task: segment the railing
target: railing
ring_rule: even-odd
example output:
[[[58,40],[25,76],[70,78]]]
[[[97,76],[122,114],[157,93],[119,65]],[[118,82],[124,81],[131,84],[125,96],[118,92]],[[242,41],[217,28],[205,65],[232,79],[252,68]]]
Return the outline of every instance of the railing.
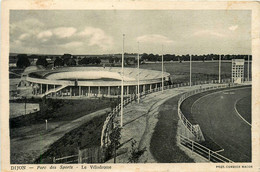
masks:
[[[183,146],[191,150],[192,152],[200,155],[206,159],[212,162],[232,163],[233,161],[223,156],[216,152],[211,150],[204,146],[188,138],[181,135],[179,135],[180,143]]]
[[[203,140],[203,135],[198,126],[199,125],[193,125],[185,116],[181,110],[180,105],[181,107],[182,102],[189,97],[193,95],[207,91],[213,90],[216,89],[231,87],[238,86],[234,84],[223,84],[221,85],[220,85],[209,87],[197,89],[183,94],[179,100],[178,103],[178,113],[179,117],[184,125],[197,140],[199,141]]]
[[[117,114],[118,115],[121,108],[121,104],[119,104],[113,109],[111,113],[109,113],[105,121],[102,129],[101,140],[101,147],[102,147],[108,143],[109,143],[109,139],[108,135],[109,129],[111,126],[111,122],[114,118]],[[163,87],[165,91],[166,90],[169,89],[182,87],[186,86],[190,86],[190,84],[188,81],[187,83],[183,83],[168,85]],[[182,113],[181,117],[182,121],[185,121],[187,126],[189,127],[191,132],[194,133],[198,131],[196,130],[200,130],[192,125],[185,117]],[[159,91],[163,90],[162,89],[162,87],[158,87],[144,91],[140,93],[140,98],[145,95]],[[219,83],[219,80],[212,80],[210,81],[200,81],[192,82],[192,86],[196,85],[209,84],[215,83]],[[125,99],[124,101],[124,105],[125,105],[137,99],[137,95],[130,95],[129,98]],[[225,83],[230,82],[230,79],[223,79],[222,78],[221,83]],[[178,107],[178,112],[179,110],[179,105]]]
[[[54,156],[53,161],[54,165],[55,163],[58,164],[60,163],[65,164],[76,163],[77,162],[78,164],[78,156],[80,155],[76,154],[78,155],[72,155],[64,157],[59,158],[55,158]]]
[[[47,91],[49,92],[45,92],[45,93],[40,96],[42,97],[47,96],[52,93],[56,93],[55,94],[59,91],[62,90],[62,89],[67,87],[67,85],[61,85],[61,86],[54,88],[51,89]]]
[[[194,125],[188,120],[182,112],[180,107],[183,101],[189,97],[196,94],[203,92],[212,90],[216,89],[232,87],[238,86],[238,84],[223,84],[221,85],[215,86],[197,89],[183,94],[179,100],[178,103],[178,113],[179,117],[184,125],[197,140],[200,141],[202,140],[203,135],[198,126],[198,124]],[[179,137],[180,139],[180,144],[190,149],[191,151],[196,153],[206,158],[210,161],[215,162],[234,162],[227,158],[217,153],[186,137],[180,135]],[[198,128],[197,130],[195,129]]]

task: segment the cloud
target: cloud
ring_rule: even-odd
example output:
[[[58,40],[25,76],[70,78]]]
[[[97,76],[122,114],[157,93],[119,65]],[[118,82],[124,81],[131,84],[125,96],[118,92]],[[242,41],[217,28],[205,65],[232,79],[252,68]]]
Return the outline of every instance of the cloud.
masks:
[[[229,29],[229,30],[234,31],[238,28],[238,25],[232,25],[234,26],[230,26]]]
[[[79,47],[83,45],[83,42],[75,41],[67,43],[59,46],[63,48],[69,48],[67,49],[71,48],[74,48]]]
[[[138,42],[151,43],[165,44],[169,44],[174,42],[175,41],[171,40],[168,38],[162,35],[156,34],[148,34],[150,35],[145,35],[137,37],[136,39]]]
[[[34,33],[36,32],[43,27],[44,27],[44,23],[43,23],[40,21],[34,18],[27,18],[29,19],[19,21],[15,23],[11,23],[10,26],[10,32],[11,34],[16,32],[20,32],[22,33],[27,32]]]
[[[103,30],[99,28],[89,27],[85,27],[85,29],[77,34],[80,36],[81,36],[89,38],[88,43],[89,46],[97,46],[103,49],[107,49],[112,47],[113,43],[113,40],[111,36],[106,35],[106,34]]]
[[[221,37],[225,37],[225,35],[221,33],[215,31],[209,30],[200,30],[202,31],[198,31],[194,33],[193,32],[193,36],[200,36],[198,37],[203,36],[208,36]]]
[[[19,36],[19,40],[24,40],[30,37],[30,34],[26,33],[23,34]]]
[[[56,28],[52,30],[53,34],[60,38],[67,38],[73,36],[77,30],[76,28],[72,27],[60,27]]]
[[[53,35],[52,31],[48,30],[47,31],[43,31],[39,33],[38,32],[37,38],[41,39],[44,38],[48,38],[52,36]]]

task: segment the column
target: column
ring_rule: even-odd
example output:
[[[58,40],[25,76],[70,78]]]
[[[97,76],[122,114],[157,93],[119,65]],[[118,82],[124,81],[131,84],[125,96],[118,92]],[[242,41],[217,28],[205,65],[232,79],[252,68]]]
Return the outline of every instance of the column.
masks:
[[[108,96],[110,96],[110,86],[108,86]]]
[[[145,85],[143,85],[143,93],[145,93]]]
[[[70,87],[70,97],[72,97],[72,87]]]
[[[127,86],[127,95],[129,95],[129,86]]]
[[[156,82],[155,87],[157,90],[157,84]]]
[[[81,86],[79,86],[79,98],[81,95]]]
[[[48,92],[48,83],[46,86],[46,92]]]
[[[98,95],[100,95],[100,86],[98,86]]]
[[[150,93],[152,90],[152,84],[150,84]]]
[[[90,85],[88,88],[88,95],[90,98]]]

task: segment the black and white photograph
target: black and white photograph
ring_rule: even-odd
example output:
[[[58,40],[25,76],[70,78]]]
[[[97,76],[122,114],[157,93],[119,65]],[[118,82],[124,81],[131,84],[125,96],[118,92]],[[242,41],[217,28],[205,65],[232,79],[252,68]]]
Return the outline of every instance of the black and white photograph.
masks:
[[[8,105],[4,115],[8,124],[8,134],[1,138],[9,143],[7,160],[12,168],[6,170],[50,170],[49,164],[54,169],[89,170],[111,170],[113,165],[128,164],[169,164],[173,167],[179,164],[211,164],[215,170],[233,168],[240,170],[260,170],[259,162],[254,167],[252,163],[259,160],[259,148],[254,148],[259,142],[259,114],[255,114],[253,107],[260,105],[254,105],[253,98],[256,93],[252,92],[254,76],[253,67],[255,71],[260,66],[254,65],[258,57],[254,55],[253,34],[253,14],[251,9],[193,9],[143,9],[139,8],[107,9],[47,9],[43,4],[42,9],[9,9],[8,42],[7,57],[1,57],[6,59],[8,80],[5,91],[8,96],[4,98]],[[254,133],[252,127],[258,123],[256,127]],[[27,169],[22,169],[20,165],[25,165]]]

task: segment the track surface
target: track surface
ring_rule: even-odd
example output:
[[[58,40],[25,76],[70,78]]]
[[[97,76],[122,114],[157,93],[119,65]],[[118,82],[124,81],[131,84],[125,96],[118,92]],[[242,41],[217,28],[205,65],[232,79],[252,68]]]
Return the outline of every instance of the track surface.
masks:
[[[237,112],[235,107],[237,102],[242,99],[249,96],[249,94],[251,98],[251,87],[238,88],[226,90],[218,91],[201,96],[198,96],[191,106],[191,115],[200,126],[204,134],[224,149],[224,151],[219,153],[236,162],[251,162],[251,128],[250,124],[251,120],[251,114],[244,114],[240,116]],[[243,121],[247,118],[247,122]],[[250,104],[248,108],[251,108]]]

